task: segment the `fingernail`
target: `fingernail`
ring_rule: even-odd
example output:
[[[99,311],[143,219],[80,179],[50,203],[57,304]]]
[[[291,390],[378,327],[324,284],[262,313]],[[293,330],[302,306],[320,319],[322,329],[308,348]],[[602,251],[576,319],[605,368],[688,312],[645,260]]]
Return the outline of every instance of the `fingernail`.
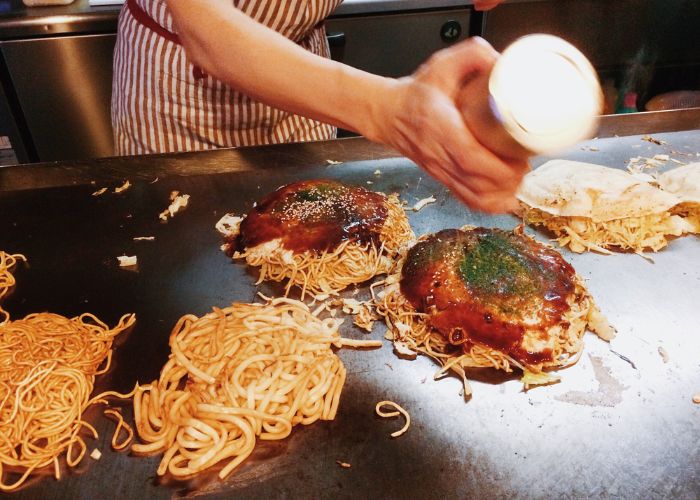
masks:
[[[495,50],[491,44],[488,41],[483,38],[479,36],[472,36],[474,37],[470,37],[473,41],[482,46],[487,48],[492,51]]]

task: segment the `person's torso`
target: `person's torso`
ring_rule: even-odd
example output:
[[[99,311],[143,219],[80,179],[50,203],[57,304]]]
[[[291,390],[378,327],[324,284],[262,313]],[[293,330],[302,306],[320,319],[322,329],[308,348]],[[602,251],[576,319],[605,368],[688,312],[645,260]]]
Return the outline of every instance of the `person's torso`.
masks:
[[[268,106],[207,75],[189,60],[177,37],[177,31],[165,0],[128,0],[120,18],[118,38],[115,53],[112,110],[116,154],[138,154],[197,150],[313,140],[327,140],[335,137],[335,127]],[[322,22],[342,0],[232,0],[231,4],[261,23],[277,31],[310,52],[323,57],[331,57]]]
[[[342,0],[232,0],[233,5],[257,21],[280,33],[286,37],[296,42],[300,42],[340,4]],[[136,0],[137,4],[159,25],[172,33],[178,33],[173,23],[166,0]]]

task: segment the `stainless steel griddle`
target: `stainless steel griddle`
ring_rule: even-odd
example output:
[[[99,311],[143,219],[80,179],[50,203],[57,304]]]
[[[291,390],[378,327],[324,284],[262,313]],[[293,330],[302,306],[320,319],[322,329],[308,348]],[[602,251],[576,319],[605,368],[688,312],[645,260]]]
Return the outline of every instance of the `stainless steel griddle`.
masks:
[[[99,461],[87,458],[58,483],[50,476],[32,479],[14,498],[160,498],[190,496],[250,498],[592,498],[697,498],[700,494],[700,406],[691,400],[700,390],[700,239],[690,236],[673,241],[650,262],[632,254],[603,255],[562,253],[586,280],[599,305],[620,333],[609,345],[588,333],[584,355],[575,366],[561,371],[561,383],[524,392],[517,376],[489,370],[471,371],[473,398],[465,402],[458,378],[432,379],[438,365],[423,356],[411,362],[397,358],[388,343],[380,350],[339,352],[349,371],[336,420],[296,428],[286,441],[259,444],[251,458],[224,482],[209,473],[187,483],[155,478],[158,457],[143,458],[111,451],[109,444],[114,424],[94,409],[86,417],[100,430],[99,442],[88,441],[88,452],[97,447],[104,453]],[[467,224],[512,228],[520,222],[513,216],[489,216],[469,211],[411,162],[360,138],[337,142],[108,160],[0,169],[0,250],[25,253],[30,263],[15,270],[18,285],[3,305],[17,318],[36,311],[50,311],[70,316],[89,311],[113,324],[122,313],[136,312],[137,326],[117,342],[112,371],[98,378],[97,389],[130,390],[136,382],[153,381],[167,357],[169,331],[181,314],[204,314],[214,306],[255,299],[256,292],[279,293],[280,287],[254,286],[255,273],[224,256],[214,225],[224,212],[245,213],[260,196],[282,184],[299,179],[328,177],[400,194],[410,204],[433,194],[439,201],[409,216],[416,234]],[[681,161],[700,160],[700,129],[653,135],[669,144],[659,145],[641,140],[641,135],[592,140],[562,156],[622,168],[630,157],[664,153]],[[375,402],[391,398],[410,412],[413,426],[397,440],[389,437],[403,422],[375,417]],[[164,225],[158,220],[172,189],[191,195],[189,208]],[[348,317],[342,333],[355,338],[383,338],[385,328],[378,323],[372,334],[361,333]],[[90,196],[98,187],[119,185],[127,177],[134,186],[121,195]],[[116,255],[138,255],[137,273],[117,268]],[[136,236],[156,236],[155,241],[133,242]],[[544,242],[550,235],[527,229]],[[352,464],[342,469],[336,460]],[[326,160],[344,161],[330,166]]]

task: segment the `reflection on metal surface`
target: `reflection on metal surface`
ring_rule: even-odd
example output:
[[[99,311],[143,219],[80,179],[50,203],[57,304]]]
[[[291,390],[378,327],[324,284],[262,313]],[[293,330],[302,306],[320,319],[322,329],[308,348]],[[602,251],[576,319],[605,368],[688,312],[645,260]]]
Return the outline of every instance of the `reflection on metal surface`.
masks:
[[[570,391],[556,397],[557,400],[580,405],[606,407],[614,407],[622,402],[622,393],[628,387],[619,382],[612,374],[610,369],[606,367],[602,358],[597,356],[588,355],[598,384],[597,390],[593,391]]]
[[[112,57],[115,35],[95,35],[89,36],[52,38],[1,43],[0,48],[5,59],[30,134],[40,160],[46,161],[107,156],[113,154],[110,112]]]
[[[112,130],[111,123],[105,120],[104,113],[105,101],[105,89],[88,81],[76,81],[76,76],[85,74],[87,68],[93,65],[90,55],[85,52],[87,40],[79,38],[68,38],[65,43],[62,50],[57,51],[58,58],[55,62],[61,81],[67,82],[66,89],[70,94],[66,97],[71,101],[77,119],[92,132],[88,135],[92,139],[95,150],[101,152],[96,156],[107,156],[113,154]],[[76,135],[83,134],[84,130],[75,130]]]
[[[141,458],[103,448],[100,462],[85,462],[83,472],[56,481],[46,476],[13,496],[19,499],[50,497],[101,498],[107,485],[125,499],[209,495],[242,498],[362,498],[545,497],[696,498],[700,492],[700,452],[695,437],[700,435],[700,407],[691,400],[700,389],[698,324],[699,238],[690,235],[673,241],[650,263],[632,254],[607,255],[562,253],[587,283],[593,297],[619,333],[611,344],[587,334],[585,354],[577,364],[560,372],[561,383],[524,392],[517,376],[494,376],[488,369],[474,374],[472,400],[460,398],[461,382],[454,377],[432,380],[438,366],[425,356],[412,361],[398,359],[388,345],[376,351],[340,351],[349,374],[336,420],[298,429],[284,442],[260,443],[253,457],[224,483],[209,475],[184,482],[154,480],[158,457]],[[220,239],[213,226],[224,212],[246,212],[262,195],[284,183],[307,178],[329,177],[361,185],[372,179],[374,189],[397,193],[411,205],[433,194],[438,201],[408,215],[417,234],[470,224],[511,229],[520,221],[512,216],[495,217],[469,211],[405,158],[353,162],[372,147],[361,139],[335,143],[259,148],[245,150],[245,160],[267,167],[254,171],[225,171],[240,160],[240,151],[106,160],[75,178],[72,164],[21,168],[28,173],[37,167],[47,178],[60,173],[67,187],[0,193],[0,248],[27,254],[31,266],[17,268],[18,287],[3,306],[17,317],[41,309],[73,315],[88,309],[110,322],[123,311],[136,311],[137,325],[115,350],[114,369],[101,378],[101,389],[130,390],[135,382],[153,380],[167,357],[169,332],[183,313],[201,314],[235,300],[254,301],[256,292],[279,293],[279,286],[253,286],[257,273],[233,262],[219,250]],[[636,136],[589,141],[597,150],[574,148],[564,158],[622,167],[631,156],[699,152],[700,131],[654,135],[667,145],[652,144]],[[412,429],[398,440],[387,437],[387,428],[374,413],[375,403],[389,398],[398,402],[411,414]],[[129,190],[118,196],[92,197],[91,178],[120,185],[119,175],[129,168],[141,170]],[[156,217],[173,189],[192,194],[192,206],[168,224],[159,224]],[[113,257],[121,253],[138,254],[139,272],[120,272]],[[378,324],[370,335],[345,322],[343,336],[382,339],[385,330]],[[113,424],[96,413],[88,416],[103,436],[110,436]],[[156,236],[148,245],[131,239],[140,235]],[[540,241],[546,242],[551,235],[527,228]],[[342,159],[343,165],[328,167],[326,158]],[[195,175],[200,164],[213,175]],[[350,470],[337,466],[337,459],[352,464]],[[637,369],[609,350],[613,349],[634,363]],[[668,363],[659,355],[660,345],[668,352]],[[355,298],[366,298],[365,287]],[[76,178],[84,185],[69,186]]]
[[[372,73],[394,77],[405,76],[412,73],[418,66],[434,52],[466,36],[468,30],[470,13],[469,9],[395,14],[330,19],[325,22],[327,33],[345,33],[345,44],[341,47],[331,47],[332,58]],[[440,37],[442,26],[449,21],[458,21],[462,27],[462,35],[445,42]]]
[[[700,107],[689,109],[614,115],[605,115],[601,117],[597,137],[612,137],[639,134],[653,134],[665,132],[674,132],[688,130],[700,130]]]

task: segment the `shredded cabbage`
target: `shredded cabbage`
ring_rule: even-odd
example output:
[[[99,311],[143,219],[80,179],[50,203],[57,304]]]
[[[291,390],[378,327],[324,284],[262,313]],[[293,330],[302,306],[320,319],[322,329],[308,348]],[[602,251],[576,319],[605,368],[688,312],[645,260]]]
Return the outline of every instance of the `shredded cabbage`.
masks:
[[[668,211],[661,213],[638,217],[632,217],[602,222],[596,222],[586,217],[576,217],[554,216],[541,210],[527,207],[525,211],[525,219],[531,224],[544,226],[556,234],[558,243],[562,246],[567,246],[573,251],[579,253],[589,250],[593,250],[603,253],[610,253],[608,248],[613,247],[640,252],[646,249],[657,251],[667,245],[667,236],[679,236],[693,230],[691,223],[676,215],[671,215]]]
[[[686,202],[674,207],[673,212],[678,215],[684,218],[685,221],[691,226],[688,232],[696,234],[700,234],[700,203],[690,202]]]
[[[521,381],[527,390],[531,386],[544,385],[558,382],[562,379],[560,376],[551,374],[544,372],[533,372],[525,370]]]

